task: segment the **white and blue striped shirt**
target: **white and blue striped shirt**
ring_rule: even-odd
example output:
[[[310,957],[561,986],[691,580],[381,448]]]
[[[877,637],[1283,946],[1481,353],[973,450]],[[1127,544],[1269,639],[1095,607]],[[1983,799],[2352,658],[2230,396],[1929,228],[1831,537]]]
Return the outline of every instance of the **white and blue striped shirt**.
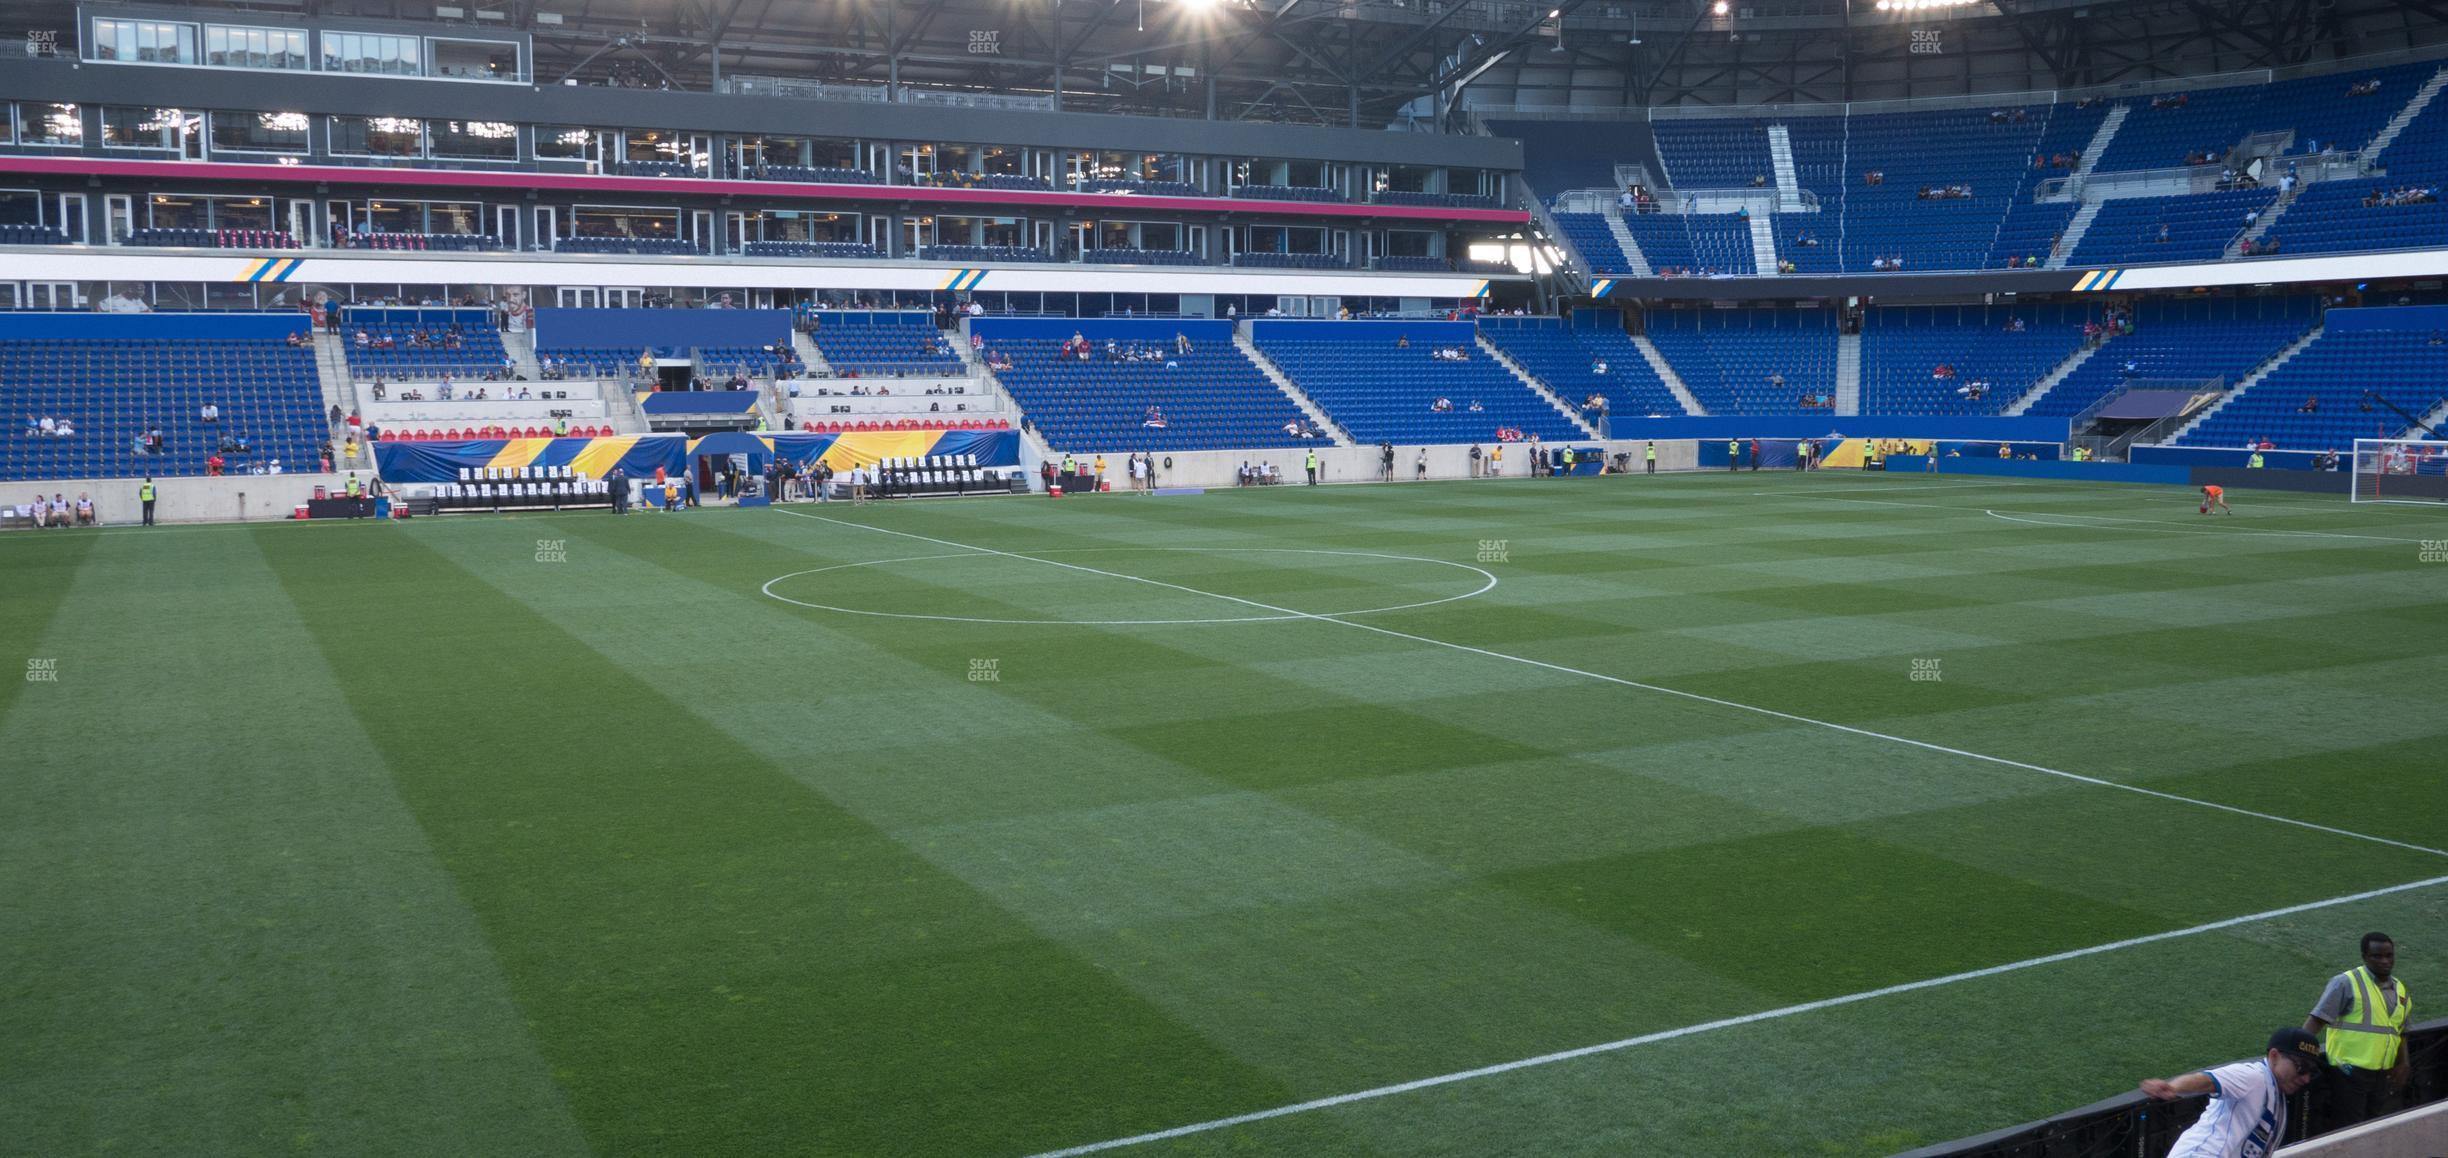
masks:
[[[2284,1096],[2266,1057],[2205,1071],[2216,1089],[2201,1118],[2177,1140],[2166,1158],[2266,1158],[2277,1149],[2285,1128],[2287,1111]]]

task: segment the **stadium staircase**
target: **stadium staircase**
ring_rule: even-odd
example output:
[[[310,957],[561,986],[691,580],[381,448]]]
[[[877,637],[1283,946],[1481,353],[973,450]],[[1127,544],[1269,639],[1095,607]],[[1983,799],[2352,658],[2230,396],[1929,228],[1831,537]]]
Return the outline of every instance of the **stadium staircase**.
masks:
[[[2022,416],[2042,397],[2108,344],[2105,340],[2097,344],[2083,346],[2038,381],[2023,395],[2001,412],[2003,416],[2011,417]]]
[[[1629,264],[1631,275],[1639,277],[1651,277],[1654,272],[1645,255],[1625,223],[1619,206],[1609,204],[1603,213],[1606,224]]]
[[[640,408],[631,383],[616,379],[598,381],[598,390],[604,402],[605,416],[610,419],[616,431],[622,434],[641,434],[651,432],[652,426]]]
[[[1687,416],[1704,416],[1708,413],[1673,367],[1646,336],[1633,336],[1632,340],[1654,372],[1673,394]]]
[[[1748,219],[1755,269],[1760,275],[1773,276],[1779,271],[1772,214],[1755,214]]]
[[[1776,211],[1780,213],[1802,212],[1804,208],[1798,172],[1788,127],[1782,123],[1769,125],[1766,130],[1776,191]],[[1759,264],[1763,273],[1775,269],[1773,250],[1764,250],[1769,256]],[[1757,234],[1760,222],[1755,217],[1754,228]]]
[[[2182,426],[2160,441],[2162,446],[2180,444],[2201,425],[2269,376],[2273,372],[2318,340],[2325,330],[2324,326],[2316,325],[2255,368],[2217,401],[2206,407]]]
[[[2076,250],[2082,238],[2101,211],[2105,201],[2087,201],[2076,212],[2064,231],[2057,251],[2048,258],[2043,267],[2049,269],[2063,269]],[[2087,153],[2084,164],[2089,164],[2091,158]]]
[[[2118,129],[2124,124],[2130,112],[2130,105],[2120,102],[2110,108],[2092,137],[2083,150],[2079,164],[2073,172],[2067,186],[2078,191],[2081,183],[2092,173],[2098,162],[2105,154]]]
[[[1568,420],[1590,437],[1595,438],[1599,436],[1596,428],[1582,417],[1577,409],[1558,396],[1541,381],[1488,339],[1483,333],[1474,336],[1475,343],[1482,352],[1502,366],[1532,392],[1543,398]]]
[[[809,334],[794,327],[791,336],[793,347],[803,365],[807,367],[810,373],[830,377],[832,368]],[[966,337],[966,325],[964,324],[964,340]]]
[[[504,352],[514,361],[518,373],[525,375],[530,381],[542,381],[542,374],[535,352],[533,330],[512,331],[504,330],[499,333]]]
[[[2426,437],[2424,428],[2434,431],[2440,430],[2443,424],[2448,422],[2448,400],[2444,400],[2440,405],[2422,417],[2419,427],[2411,427],[2400,433],[2399,437],[2408,439]]]
[[[1860,333],[1839,333],[1837,340],[1837,346],[1833,408],[1835,414],[1845,416],[1858,415],[1860,411],[1862,376],[1862,339]]]
[[[2426,110],[2444,86],[2448,84],[2448,67],[2433,74],[2392,120],[2377,133],[2363,151],[2363,157],[2368,162],[2375,162],[2409,125]]]
[[[2241,257],[2245,244],[2256,243],[2274,225],[2312,183],[2300,181],[2293,189],[2282,192],[2260,215],[2254,223],[2239,233],[2228,245],[2222,256],[2229,258]]]
[[[1233,341],[1235,346],[1276,388],[1301,409],[1315,427],[1331,435],[1336,446],[1358,445],[1348,431],[1304,391],[1253,343],[1249,333],[1249,322],[1241,321],[1233,326]]]
[[[313,337],[316,370],[323,400],[322,409],[327,414],[333,405],[339,406],[343,414],[358,413],[359,404],[353,376],[347,365],[345,347],[340,334],[315,330]],[[335,468],[341,470],[372,469],[371,446],[361,446],[358,455],[352,457],[346,454],[346,426],[342,424],[333,426],[330,436],[334,451]]]

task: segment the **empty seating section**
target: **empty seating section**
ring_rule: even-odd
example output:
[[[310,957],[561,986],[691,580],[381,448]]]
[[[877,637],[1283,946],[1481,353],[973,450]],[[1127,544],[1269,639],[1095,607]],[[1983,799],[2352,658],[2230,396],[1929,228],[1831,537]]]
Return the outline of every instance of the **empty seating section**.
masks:
[[[1053,449],[1076,452],[1190,451],[1303,445],[1285,427],[1306,420],[1302,410],[1233,344],[1230,324],[1211,321],[1045,321],[1013,319],[972,323],[994,355],[1011,359],[1012,368],[994,374]],[[1093,347],[1089,360],[1061,356],[1060,347],[1075,331]],[[1117,354],[1136,349],[1147,360],[1129,361],[1105,354],[1109,341]],[[1176,347],[1175,334],[1190,338],[1187,353]],[[1320,438],[1307,445],[1330,445],[1330,439]]]
[[[2373,330],[2342,332],[2331,328],[2186,434],[2181,444],[2199,446],[2238,446],[2249,440],[2268,439],[2282,449],[2351,451],[2353,439],[2398,437],[2410,424],[2385,407],[2364,408],[2364,393],[2372,391],[2404,411],[2420,416],[2439,406],[2448,392],[2448,348],[2429,330]],[[2318,405],[2308,413],[2303,408],[2314,398]]]
[[[67,243],[67,237],[58,229],[34,223],[0,223],[0,245],[54,245]]]
[[[2258,133],[2295,130],[2289,153],[2300,154],[2333,147],[2341,153],[2362,149],[2439,66],[2427,63],[2372,70],[2356,70],[2272,83],[2130,98],[2128,116],[2097,165],[2100,172],[2183,166],[2190,154],[2206,154],[2216,163],[2248,136]],[[2348,96],[2350,86],[2374,79],[2381,81],[2380,91],[2366,96]]]
[[[753,377],[773,377],[779,362],[776,345],[708,345],[697,348],[698,373],[710,380],[718,380],[737,373]]]
[[[810,336],[836,374],[870,376],[965,375],[966,365],[927,313],[898,311],[827,311],[816,314],[817,324]]]
[[[1657,311],[1649,315],[1648,336],[1710,415],[1805,413],[1804,398],[1833,398],[1837,340],[1836,316],[1833,310],[1739,309],[1698,311]]]
[[[2073,417],[2129,381],[2159,383],[2173,388],[2188,383],[2222,381],[2232,386],[2314,325],[2314,303],[2309,298],[2257,298],[2190,301],[2145,301],[2136,309],[2134,333],[2112,338],[2025,411],[2035,417]]]
[[[2118,199],[2104,202],[2068,263],[2087,266],[2217,259],[2237,236],[2249,227],[2248,215],[2264,212],[2279,193],[2273,186],[2174,197]]]
[[[819,242],[756,241],[747,243],[743,248],[744,256],[846,259],[870,259],[882,257],[882,253],[872,245],[862,242]]]
[[[1243,252],[1235,255],[1233,261],[1236,266],[1256,268],[1312,269],[1350,269],[1349,257],[1341,254],[1267,252]]]
[[[1863,327],[1861,414],[1990,415],[1999,413],[2081,348],[2084,308],[2075,306],[2003,307],[1949,306],[1941,307],[1878,307],[1870,311]],[[1952,369],[1951,375],[1937,376],[1940,367]]]
[[[1552,215],[1571,247],[1580,255],[1584,268],[1594,274],[1625,274],[1633,268],[1601,214],[1557,212]],[[1656,259],[1651,257],[1652,269],[1656,264]]]
[[[1077,191],[1089,193],[1116,193],[1155,196],[1184,197],[1205,197],[1210,195],[1197,185],[1178,181],[1147,181],[1109,178],[1083,181],[1077,184]]]
[[[433,310],[434,320],[420,320],[414,310],[361,309],[344,312],[341,337],[348,367],[355,377],[393,380],[434,378],[444,374],[465,378],[505,367],[506,351],[488,310]]]
[[[1380,204],[1460,208],[1479,208],[1494,209],[1503,207],[1501,200],[1495,197],[1461,193],[1384,190],[1376,193],[1370,200]]]
[[[700,175],[692,163],[683,161],[627,161],[619,165],[619,174],[623,176],[635,176],[675,178],[695,177]]]
[[[0,331],[0,383],[6,383],[12,425],[33,416],[70,424],[73,435],[47,438],[15,427],[0,448],[0,479],[33,480],[205,474],[209,457],[221,452],[230,474],[277,458],[289,473],[316,470],[320,444],[331,436],[311,347],[293,346],[270,334],[304,330],[303,316],[152,315],[134,318],[24,314]],[[157,425],[164,433],[164,454],[137,454],[139,435]],[[244,438],[248,451],[220,451],[224,439]],[[206,423],[200,414],[207,403],[219,408],[218,422]]]
[[[1319,187],[1268,185],[1242,185],[1234,188],[1232,194],[1235,198],[1323,203],[1341,203],[1349,200],[1338,190]]]
[[[1181,250],[1159,250],[1128,248],[1101,248],[1082,251],[1081,258],[1083,262],[1105,264],[1184,265],[1199,265],[1207,263],[1196,252]]]
[[[920,254],[922,260],[975,263],[994,262],[1052,262],[1058,260],[1054,255],[1042,249],[1021,246],[947,245],[924,246]]]
[[[1774,179],[1765,121],[1717,119],[1669,119],[1656,121],[1653,126],[1657,146],[1668,175],[1668,183],[1679,190],[1727,188],[1752,185],[1757,178]]]
[[[1684,276],[1744,275],[1756,272],[1748,219],[1732,214],[1633,213],[1624,216],[1625,224],[1654,272],[1664,274],[1670,271]]]
[[[2318,253],[2448,246],[2448,159],[2448,99],[2436,98],[2391,141],[2378,160],[2385,176],[2320,182],[2305,187],[2261,239],[2278,244],[2281,253]],[[2411,187],[2427,190],[2431,200],[2399,204],[2365,203]]]
[[[2279,136],[2279,160],[2325,151],[2349,155],[2367,145],[2441,67],[2426,62],[2237,87],[2014,107],[1774,118],[1673,117],[1639,127],[1506,121],[1501,129],[1523,139],[1526,179],[1541,196],[1614,184],[1613,163],[1643,161],[1652,142],[1675,194],[1773,184],[1770,128],[1783,126],[1800,188],[1817,197],[1817,211],[1778,213],[1771,221],[1779,258],[1801,273],[1874,272],[1881,258],[1899,259],[1902,272],[2044,266],[2081,204],[2037,201],[2045,182],[2071,176],[2111,111],[2122,106],[2127,116],[2094,167],[2100,173],[2185,166],[2190,156],[2222,165],[2236,147],[2260,133]],[[2366,198],[2407,188],[2448,190],[2448,101],[2435,101],[2391,143],[2372,178],[2310,184],[2266,234],[2283,254],[2448,246],[2448,209],[2439,201],[2366,205]],[[2215,260],[2277,196],[2277,179],[2265,171],[2262,188],[2168,197],[2106,199],[2067,265]],[[1599,215],[1558,215],[1558,223],[1593,275],[1626,272]],[[1717,265],[1706,242],[1687,253],[1664,221],[1628,220],[1652,268]],[[1710,229],[1734,269],[1736,235]],[[1969,196],[1921,197],[1923,188],[1969,190]],[[2350,96],[2350,88],[2376,80],[2379,91]]]
[[[2027,267],[2035,262],[2045,267],[2080,205],[2072,201],[2057,202],[2021,202],[2011,206],[1998,228],[1987,262],[1988,268]]]
[[[1871,271],[1879,257],[1903,258],[1905,271],[1979,265],[1992,250],[2000,224],[2021,189],[2052,108],[2043,105],[1854,116],[1847,120],[1843,258],[1849,272]],[[1875,185],[1865,179],[1873,171],[1882,177]]]
[[[1051,190],[1051,185],[1043,179],[1012,174],[976,174],[961,172],[939,172],[921,177],[911,182],[949,188],[967,188],[1006,191],[1043,192]]]
[[[1422,255],[1390,255],[1377,257],[1374,262],[1376,268],[1382,271],[1397,272],[1449,272],[1454,268],[1453,263],[1447,258]]]
[[[569,237],[559,239],[554,246],[557,252],[577,254],[645,255],[664,256],[699,255],[705,251],[695,243],[673,238],[601,237]]]
[[[864,170],[848,168],[790,165],[765,165],[752,168],[748,175],[751,179],[794,182],[834,184],[883,184],[881,177]]]
[[[1593,328],[1569,329],[1557,319],[1485,319],[1480,333],[1559,397],[1577,407],[1593,392],[1607,397],[1610,417],[1684,414],[1682,406],[1622,329],[1603,324]]]
[[[484,251],[505,248],[499,238],[488,235],[372,232],[336,233],[333,238],[334,248],[365,249],[384,251]]]
[[[1258,322],[1252,324],[1253,342],[1287,375],[1360,443],[1493,443],[1498,428],[1511,427],[1550,441],[1588,437],[1548,401],[1475,345],[1473,325],[1459,322]],[[1467,361],[1438,360],[1434,352],[1459,348]],[[1439,398],[1451,401],[1451,411],[1431,411]]]

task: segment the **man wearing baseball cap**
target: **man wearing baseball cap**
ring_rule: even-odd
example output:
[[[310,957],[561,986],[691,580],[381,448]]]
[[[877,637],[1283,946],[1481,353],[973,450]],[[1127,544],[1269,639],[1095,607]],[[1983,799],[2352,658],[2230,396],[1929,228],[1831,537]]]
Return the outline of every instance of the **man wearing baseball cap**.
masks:
[[[2177,1139],[2166,1158],[2265,1158],[2278,1148],[2286,1132],[2287,1098],[2307,1087],[2324,1066],[2320,1038],[2300,1028],[2288,1027],[2271,1034],[2264,1057],[2165,1079],[2144,1079],[2139,1086],[2148,1097],[2163,1101],[2207,1093],[2212,1098],[2199,1119]]]

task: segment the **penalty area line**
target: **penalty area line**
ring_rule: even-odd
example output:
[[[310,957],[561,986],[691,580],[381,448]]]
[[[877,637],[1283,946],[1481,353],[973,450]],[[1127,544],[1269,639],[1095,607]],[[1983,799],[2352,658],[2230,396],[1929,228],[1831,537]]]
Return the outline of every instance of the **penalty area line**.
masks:
[[[1786,1018],[1912,992],[1943,987],[2275,919],[2448,884],[2448,876],[2439,876],[2097,945],[1835,997],[1776,1008],[1607,1042],[1125,1137],[1038,1153],[1028,1158],[1066,1158],[1129,1147],[1407,1093],[1667,1041]]]

